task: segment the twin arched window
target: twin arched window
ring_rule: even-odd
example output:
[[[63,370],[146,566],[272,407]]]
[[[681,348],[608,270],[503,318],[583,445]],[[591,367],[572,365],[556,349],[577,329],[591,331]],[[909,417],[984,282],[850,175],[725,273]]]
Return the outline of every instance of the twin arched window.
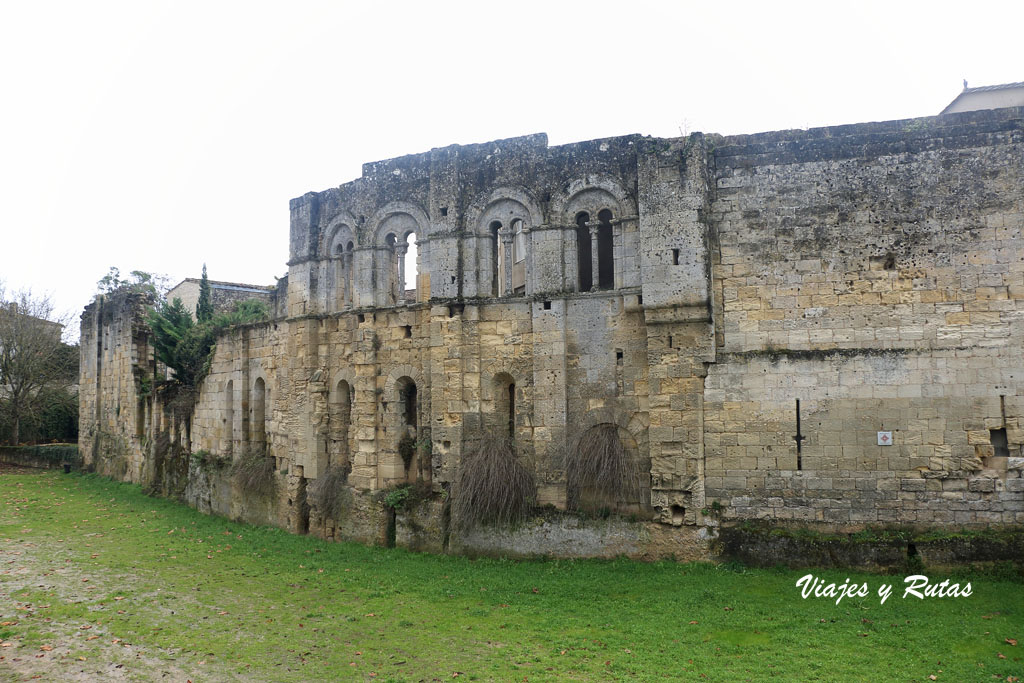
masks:
[[[510,221],[506,231],[501,221],[495,220],[489,223],[491,276],[491,297],[525,294],[526,274],[526,234],[524,221],[518,217]]]
[[[601,209],[597,215],[597,221],[592,221],[589,213],[584,211],[577,214],[576,221],[578,284],[579,291],[589,291],[613,289],[615,285],[612,213],[609,209]]]
[[[346,243],[338,243],[335,248],[334,284],[336,295],[336,303],[339,308],[352,306],[354,302],[354,291],[353,262],[354,242],[350,240]]]

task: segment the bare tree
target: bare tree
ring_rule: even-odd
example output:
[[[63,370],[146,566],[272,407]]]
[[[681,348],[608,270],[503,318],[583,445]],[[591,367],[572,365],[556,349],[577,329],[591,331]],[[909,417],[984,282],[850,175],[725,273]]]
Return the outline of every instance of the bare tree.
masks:
[[[62,342],[62,331],[68,320],[56,315],[50,298],[35,296],[28,289],[8,295],[0,285],[0,400],[4,405],[12,419],[12,440],[15,445],[19,444],[21,422],[30,413],[39,409],[38,403],[41,391],[49,387],[72,384],[77,379],[72,376],[77,365],[77,349]]]

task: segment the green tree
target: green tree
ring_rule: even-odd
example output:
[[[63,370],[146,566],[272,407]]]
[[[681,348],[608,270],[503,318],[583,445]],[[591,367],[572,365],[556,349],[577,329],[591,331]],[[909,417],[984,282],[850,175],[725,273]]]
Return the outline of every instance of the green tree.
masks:
[[[98,294],[108,295],[118,291],[126,291],[152,294],[156,298],[161,298],[168,288],[166,276],[153,274],[139,270],[131,271],[129,278],[121,278],[119,268],[112,266],[106,275],[97,282]]]
[[[172,302],[163,304],[150,310],[148,321],[153,334],[152,340],[156,359],[174,371],[172,383],[191,390],[195,389],[209,370],[217,336],[230,326],[260,321],[268,316],[267,306],[262,302],[254,300],[240,302],[232,312],[219,314],[204,321],[195,322],[180,300],[176,297]]]
[[[204,262],[200,284],[199,296],[196,308],[196,320],[200,323],[207,322],[213,318],[213,306],[211,298],[211,290],[208,277],[206,264]]]

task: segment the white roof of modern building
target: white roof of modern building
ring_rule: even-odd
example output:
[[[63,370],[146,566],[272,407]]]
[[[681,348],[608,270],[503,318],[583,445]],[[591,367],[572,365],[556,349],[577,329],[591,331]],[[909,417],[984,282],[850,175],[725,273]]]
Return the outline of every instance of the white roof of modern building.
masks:
[[[963,91],[939,113],[943,114],[1011,106],[1024,106],[1024,82],[1019,82],[973,87],[969,87],[965,79]]]

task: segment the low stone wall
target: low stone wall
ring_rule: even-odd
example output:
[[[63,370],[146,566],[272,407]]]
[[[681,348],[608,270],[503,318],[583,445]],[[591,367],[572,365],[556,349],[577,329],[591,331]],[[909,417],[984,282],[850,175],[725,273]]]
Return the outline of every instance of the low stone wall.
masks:
[[[718,559],[758,567],[784,566],[790,568],[855,568],[874,571],[895,571],[929,569],[941,569],[974,565],[981,567],[1010,562],[1019,570],[1024,570],[1024,535],[1013,529],[990,529],[978,532],[918,532],[908,529],[890,529],[868,530],[855,534],[826,534],[804,529],[747,525],[721,528],[714,546]]]
[[[70,464],[75,470],[81,466],[81,457],[76,444],[52,444],[48,445],[12,447],[0,447],[0,463],[27,467],[49,469],[61,469],[65,463]]]
[[[513,528],[476,527],[459,536],[453,534],[449,548],[454,552],[470,555],[521,557],[554,557],[558,558],[591,557],[611,558],[621,556],[637,559],[652,560],[672,558],[682,561],[698,561],[708,559],[711,537],[708,528],[682,527],[668,530],[662,525],[650,522],[630,521],[622,518],[590,519],[555,511],[547,511]]]

